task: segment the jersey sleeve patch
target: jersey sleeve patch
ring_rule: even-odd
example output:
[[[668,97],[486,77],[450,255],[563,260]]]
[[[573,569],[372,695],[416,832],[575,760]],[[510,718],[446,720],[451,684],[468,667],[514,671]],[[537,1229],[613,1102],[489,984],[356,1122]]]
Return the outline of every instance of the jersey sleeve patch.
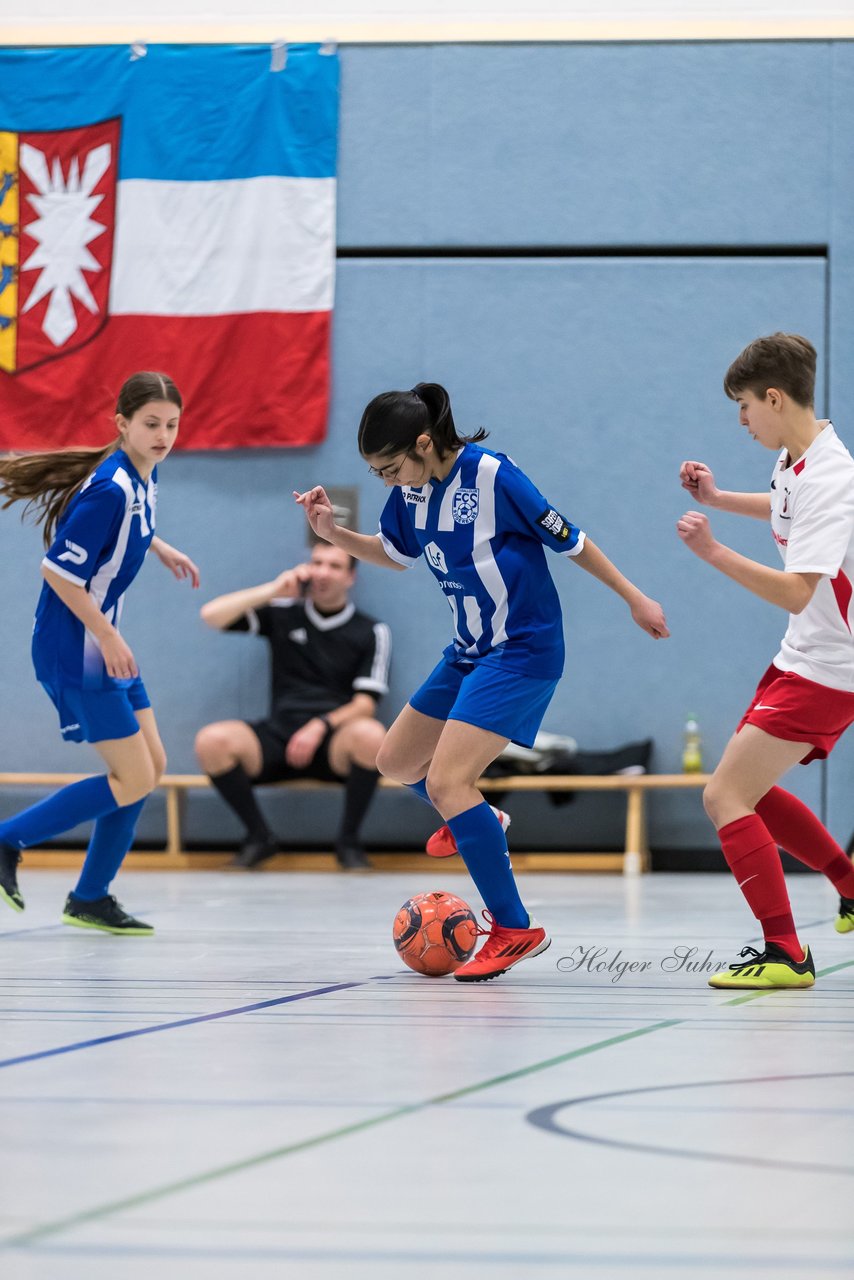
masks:
[[[560,541],[564,542],[570,537],[570,527],[561,514],[552,508],[549,508],[535,521],[544,531]]]

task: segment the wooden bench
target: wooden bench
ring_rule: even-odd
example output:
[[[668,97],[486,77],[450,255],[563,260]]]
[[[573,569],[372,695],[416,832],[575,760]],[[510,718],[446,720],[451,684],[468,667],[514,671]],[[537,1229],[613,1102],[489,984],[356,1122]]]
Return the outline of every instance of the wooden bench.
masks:
[[[625,793],[627,801],[624,845],[622,851],[587,853],[538,852],[513,854],[514,869],[521,871],[543,870],[614,871],[635,874],[650,869],[646,829],[646,798],[649,792],[704,787],[709,774],[642,774],[594,776],[562,775],[524,775],[481,779],[479,785],[483,792],[606,792]],[[192,867],[219,867],[228,863],[232,855],[225,853],[188,853],[183,846],[183,822],[188,792],[211,786],[205,774],[166,774],[157,788],[165,794],[166,816],[166,843],[164,851],[130,853],[127,867],[185,869]],[[81,774],[0,772],[0,787],[42,787],[55,789],[90,775]],[[266,865],[294,870],[334,869],[337,865],[332,854],[288,853],[271,860]],[[26,854],[29,866],[62,866],[81,859],[81,850],[33,850]],[[424,869],[424,855],[416,854],[377,854],[375,862],[390,870]],[[285,789],[316,790],[339,789],[337,784],[309,780],[274,784]],[[460,859],[450,859],[443,865],[447,871],[462,870]],[[382,778],[380,785],[382,789],[401,789],[398,784]]]

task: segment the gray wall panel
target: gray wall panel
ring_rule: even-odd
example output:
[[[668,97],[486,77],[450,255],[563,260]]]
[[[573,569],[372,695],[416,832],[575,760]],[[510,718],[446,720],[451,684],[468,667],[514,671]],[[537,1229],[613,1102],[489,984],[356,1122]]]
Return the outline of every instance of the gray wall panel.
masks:
[[[828,233],[827,193],[830,169],[831,44],[815,42],[734,44],[365,47],[342,50],[339,240],[342,245],[713,244],[824,243]]]

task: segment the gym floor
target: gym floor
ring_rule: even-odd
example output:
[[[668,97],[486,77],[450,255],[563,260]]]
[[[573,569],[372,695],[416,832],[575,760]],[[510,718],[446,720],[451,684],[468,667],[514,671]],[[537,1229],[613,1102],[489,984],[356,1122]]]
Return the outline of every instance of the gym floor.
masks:
[[[391,922],[400,903],[414,893],[441,887],[467,896],[468,881],[425,861],[423,874],[123,873],[118,884],[123,904],[157,926],[155,938],[122,940],[58,924],[69,878],[63,871],[21,871],[27,912],[0,916],[0,1012],[0,1271],[6,1280],[138,1279],[157,1272],[167,1280],[299,1276],[299,1280],[526,1276],[808,1278],[852,1273],[854,936],[834,933],[835,898],[819,876],[792,877],[792,904],[821,976],[811,991],[732,994],[705,985],[711,967],[732,961],[756,929],[728,875],[581,876],[541,874],[520,878],[526,903],[553,935],[551,950],[486,985],[422,978],[403,967],[391,944]]]

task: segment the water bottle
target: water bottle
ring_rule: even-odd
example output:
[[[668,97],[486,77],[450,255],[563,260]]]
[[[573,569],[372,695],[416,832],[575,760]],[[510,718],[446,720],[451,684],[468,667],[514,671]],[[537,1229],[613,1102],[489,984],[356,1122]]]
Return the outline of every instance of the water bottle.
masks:
[[[691,714],[686,720],[683,733],[683,744],[682,765],[684,773],[697,773],[702,772],[703,768],[700,731],[697,719]]]

